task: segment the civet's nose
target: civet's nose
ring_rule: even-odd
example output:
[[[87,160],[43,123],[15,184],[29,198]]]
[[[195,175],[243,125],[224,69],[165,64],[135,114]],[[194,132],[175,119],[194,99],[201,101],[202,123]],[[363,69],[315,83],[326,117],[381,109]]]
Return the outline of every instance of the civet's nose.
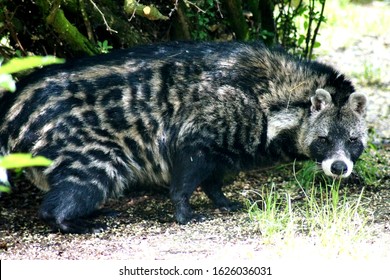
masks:
[[[341,161],[336,161],[332,163],[331,168],[331,172],[336,175],[342,175],[348,172],[348,168],[345,162]]]

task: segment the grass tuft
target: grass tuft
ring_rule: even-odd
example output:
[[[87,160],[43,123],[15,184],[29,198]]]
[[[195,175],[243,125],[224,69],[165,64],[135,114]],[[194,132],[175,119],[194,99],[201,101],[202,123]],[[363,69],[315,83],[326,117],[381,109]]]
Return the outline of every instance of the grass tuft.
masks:
[[[272,182],[271,187],[264,186],[260,191],[252,192],[257,195],[258,200],[247,202],[249,218],[257,224],[262,236],[262,241],[266,244],[275,244],[282,239],[286,245],[295,243],[296,237],[304,237],[312,243],[323,248],[331,249],[331,255],[352,254],[357,250],[357,245],[364,240],[369,234],[368,224],[370,220],[363,204],[364,187],[358,196],[347,196],[345,188],[340,188],[342,180],[331,180],[318,174],[315,164],[305,163],[302,169],[294,173],[294,180],[286,183],[286,188],[282,191],[278,191],[276,187]],[[294,200],[285,189],[299,189],[301,196]]]

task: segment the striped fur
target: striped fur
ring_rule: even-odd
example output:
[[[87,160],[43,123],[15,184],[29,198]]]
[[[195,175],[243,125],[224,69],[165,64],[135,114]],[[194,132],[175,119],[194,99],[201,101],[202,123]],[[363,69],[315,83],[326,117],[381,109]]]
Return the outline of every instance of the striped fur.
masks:
[[[339,112],[343,107],[348,113],[348,133],[353,130],[360,145],[355,153],[358,158],[364,145],[365,134],[361,113],[350,108],[351,96],[357,96],[351,83],[336,71],[325,65],[297,60],[282,52],[269,50],[258,44],[224,43],[170,43],[162,45],[143,46],[106,55],[87,58],[39,70],[21,82],[16,93],[4,95],[0,105],[0,145],[2,154],[13,152],[30,152],[53,160],[51,167],[30,169],[28,175],[36,185],[47,192],[39,216],[55,229],[65,232],[100,232],[100,227],[83,219],[106,202],[107,198],[120,196],[125,189],[143,186],[169,187],[178,222],[185,223],[197,217],[191,210],[188,199],[199,184],[217,206],[232,210],[238,208],[239,204],[228,201],[221,191],[223,177],[226,173],[294,159],[326,157],[328,166],[332,166],[332,154],[313,157],[311,146],[317,136],[310,125],[330,107]],[[325,110],[313,108],[322,96],[314,94],[319,88],[328,93],[332,102]],[[366,106],[359,96],[353,100],[359,105]],[[327,128],[336,117],[332,115],[326,122]],[[349,158],[349,151],[342,155]]]

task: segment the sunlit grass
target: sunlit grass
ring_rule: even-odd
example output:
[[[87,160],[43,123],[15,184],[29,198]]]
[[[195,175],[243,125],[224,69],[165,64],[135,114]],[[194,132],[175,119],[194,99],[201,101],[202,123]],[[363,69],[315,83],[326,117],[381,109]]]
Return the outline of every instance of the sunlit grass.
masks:
[[[303,195],[299,201],[294,201],[285,189],[278,190],[274,184],[265,187],[255,193],[259,200],[248,202],[248,212],[251,219],[257,224],[263,244],[280,244],[281,239],[285,247],[295,246],[297,239],[305,239],[316,247],[324,249],[330,257],[341,255],[353,255],[358,253],[358,246],[367,239],[371,231],[367,225],[370,220],[370,216],[365,209],[363,201],[364,195],[363,187],[358,196],[348,197],[345,190],[340,189],[341,180],[330,180],[324,177],[318,178],[317,172],[306,172],[306,170],[316,170],[311,167],[311,163],[307,163],[299,172],[294,172],[295,180],[287,183],[300,190]]]
[[[363,5],[350,3],[348,0],[341,1],[333,0],[328,0],[326,5],[325,14],[327,21],[321,27],[319,39],[318,39],[321,44],[321,51],[327,51],[330,49],[345,48],[353,46],[355,42],[363,36],[380,36],[386,34],[390,35],[390,26],[389,22],[390,14],[390,6],[384,2],[376,2],[372,4]]]
[[[330,257],[345,255],[356,257],[365,257],[372,248],[370,241],[377,233],[373,221],[373,217],[369,210],[370,198],[365,197],[365,185],[374,188],[381,184],[381,179],[388,170],[386,160],[380,157],[376,147],[370,141],[369,146],[355,166],[355,172],[358,176],[361,187],[355,185],[358,191],[348,192],[349,186],[345,183],[325,177],[315,164],[309,162],[302,165],[298,171],[294,170],[294,177],[290,182],[276,183],[264,183],[248,201],[248,209],[249,215],[258,228],[261,235],[260,241],[264,244],[271,244],[279,249],[281,255],[285,255],[289,252],[303,251],[310,254],[314,252],[324,254]],[[319,40],[321,47],[315,50],[317,56],[331,52],[355,47],[357,42],[361,44],[370,44],[370,38],[378,36],[390,38],[390,5],[385,2],[364,5],[356,4],[351,4],[349,0],[327,0],[326,15],[328,22],[321,24]],[[348,74],[357,79],[357,83],[362,86],[382,85],[386,72],[378,61],[367,58],[367,62],[349,68]],[[379,53],[389,54],[382,49],[375,49]],[[296,193],[300,189],[300,194],[297,199]],[[351,56],[351,64],[355,65]]]
[[[385,3],[376,2],[373,4],[362,5],[347,1],[328,0],[326,5],[325,14],[327,21],[325,25],[323,26],[322,31],[327,31],[326,29],[334,30],[334,28],[345,30],[350,30],[358,34],[382,35],[385,31],[389,32],[390,28],[388,22],[390,14],[389,6]]]

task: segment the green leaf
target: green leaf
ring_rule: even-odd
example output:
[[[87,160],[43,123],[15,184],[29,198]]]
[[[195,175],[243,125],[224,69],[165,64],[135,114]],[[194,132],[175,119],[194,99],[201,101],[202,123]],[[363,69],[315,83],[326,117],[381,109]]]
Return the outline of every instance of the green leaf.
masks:
[[[306,37],[304,35],[300,35],[300,37],[299,37],[297,45],[299,46],[305,41]]]
[[[319,42],[315,42],[313,46],[313,48],[317,48],[321,46],[321,43]]]
[[[15,153],[16,154],[12,154],[2,157],[0,157],[0,167],[8,169],[21,168],[25,167],[38,166],[46,166],[50,165],[52,161],[44,157],[40,156],[32,157],[32,155],[31,154],[27,154]]]
[[[10,74],[0,74],[0,88],[3,88],[9,91],[13,92],[17,89],[16,88],[15,82]]]
[[[0,185],[0,192],[5,192],[10,193],[11,191],[10,187],[2,185]]]
[[[14,58],[0,68],[0,74],[10,74],[25,70],[36,67],[54,64],[64,63],[66,61],[63,59],[57,58],[54,56],[29,56],[31,57]]]

